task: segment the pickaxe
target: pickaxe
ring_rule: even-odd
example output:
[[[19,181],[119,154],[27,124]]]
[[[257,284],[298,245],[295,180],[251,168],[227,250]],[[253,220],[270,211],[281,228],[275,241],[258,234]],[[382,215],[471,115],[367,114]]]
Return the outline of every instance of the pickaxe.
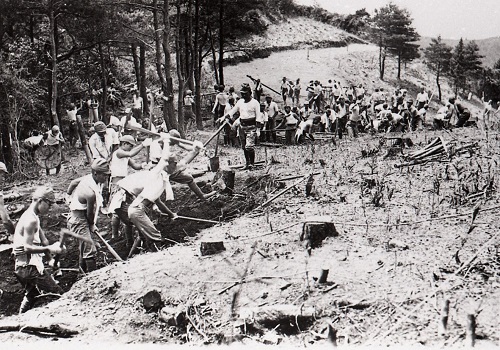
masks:
[[[261,82],[261,85],[276,93],[276,94],[281,95],[281,93],[266,85]],[[257,80],[255,79],[249,75],[246,76],[254,82]]]
[[[60,232],[59,246],[62,248],[64,245],[66,241],[68,236],[73,237],[81,241],[91,244],[93,243],[91,239],[87,237],[81,236],[72,232],[68,229],[62,229]],[[56,254],[49,262],[48,264],[55,270],[59,269],[59,262],[61,254]]]
[[[220,222],[212,220],[203,219],[199,218],[185,216],[177,215],[176,219],[181,219],[200,222],[212,223],[216,224],[220,223]],[[168,216],[168,214],[164,213],[160,213],[160,215],[164,216]]]
[[[128,121],[125,125],[125,127],[131,130],[140,132],[151,136],[155,136],[159,137],[163,136],[160,133],[149,130],[132,124],[128,124]],[[195,143],[192,141],[188,140],[171,136],[169,136],[169,139],[188,144],[192,145]]]

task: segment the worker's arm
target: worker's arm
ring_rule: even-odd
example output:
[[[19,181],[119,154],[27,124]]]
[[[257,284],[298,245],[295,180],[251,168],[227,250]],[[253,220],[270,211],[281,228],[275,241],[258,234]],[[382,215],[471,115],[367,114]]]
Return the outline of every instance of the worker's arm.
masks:
[[[155,202],[156,206],[157,205],[161,212],[162,212],[168,215],[170,218],[175,219],[177,216],[177,214],[173,212],[167,207],[165,203],[164,203],[159,199],[158,198]]]
[[[38,229],[38,223],[36,220],[32,220],[27,223],[23,230],[23,234],[25,237],[25,243],[23,244],[24,252],[29,253],[46,253],[57,254],[62,252],[62,249],[57,242],[51,245],[46,245],[40,246],[33,244],[35,234]],[[43,236],[45,239],[46,240],[45,236]],[[43,235],[43,233],[40,234]],[[45,242],[48,243],[48,241]]]
[[[70,195],[71,195],[80,182],[81,182],[82,178],[83,177],[80,177],[71,181],[69,187],[68,185],[67,194]]]

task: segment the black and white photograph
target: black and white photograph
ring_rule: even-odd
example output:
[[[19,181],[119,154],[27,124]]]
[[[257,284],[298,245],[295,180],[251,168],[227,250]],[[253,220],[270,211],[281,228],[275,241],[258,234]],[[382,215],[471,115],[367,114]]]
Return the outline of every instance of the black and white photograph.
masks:
[[[2,349],[244,349],[472,349],[499,349],[500,341],[500,2],[493,0],[0,0],[0,342]]]

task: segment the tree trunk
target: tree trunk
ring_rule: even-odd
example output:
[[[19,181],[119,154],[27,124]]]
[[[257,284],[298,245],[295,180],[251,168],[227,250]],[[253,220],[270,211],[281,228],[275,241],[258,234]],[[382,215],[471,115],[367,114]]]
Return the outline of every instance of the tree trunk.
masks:
[[[184,138],[184,126],[183,103],[183,97],[184,91],[185,77],[183,73],[183,68],[185,65],[183,51],[183,38],[181,38],[183,32],[185,31],[181,29],[181,10],[180,1],[178,1],[176,5],[177,9],[177,22],[175,43],[176,49],[176,68],[178,80],[178,98],[177,102],[178,114],[178,130]]]
[[[51,66],[51,79],[50,102],[50,106],[52,125],[60,125],[59,120],[57,114],[57,97],[58,93],[57,88],[57,63],[56,40],[56,31],[57,29],[55,21],[56,20],[55,15],[54,3],[51,0],[49,8],[49,26]]]
[[[139,56],[138,58],[137,51],[137,45],[136,43],[132,43],[131,46],[132,56],[133,58],[134,70],[136,78],[136,82],[137,90],[139,90],[141,85],[140,65]]]
[[[385,52],[382,56],[381,63],[380,75],[380,79],[383,81],[384,80],[385,64],[385,58],[386,60]]]
[[[202,45],[199,43],[200,39],[200,0],[195,0],[195,7],[194,30],[194,49],[193,53],[194,73],[195,99],[195,105],[196,125],[198,130],[203,130],[203,123],[201,111],[201,73],[202,63],[201,54],[200,50]]]
[[[10,130],[8,120],[8,118],[3,117],[0,122],[1,146],[1,153],[2,159],[6,166],[8,171],[11,172],[13,171],[14,160],[12,147],[10,135]]]
[[[214,73],[216,84],[220,84],[218,71],[217,64],[217,60],[214,42],[213,35],[210,25],[211,24],[208,24],[209,28],[209,32],[211,45],[211,49],[213,61],[212,60],[213,64]]]
[[[140,48],[139,66],[140,78],[140,85],[138,85],[139,93],[143,100],[143,118],[149,118],[149,106],[147,94],[146,79],[146,66],[145,49],[145,45],[141,43]]]
[[[157,73],[161,84],[161,89],[164,96],[167,96],[167,84],[164,72],[162,66],[162,35],[160,31],[158,13],[158,0],[153,0],[153,19],[155,42],[155,61]],[[170,123],[170,121],[165,112],[167,107],[166,101],[162,99],[161,103],[163,106],[164,116],[163,116],[168,129],[172,129],[173,127]]]
[[[101,86],[102,90],[101,107],[101,114],[102,112],[101,118],[103,122],[107,125],[109,123],[109,119],[107,113],[107,97],[108,93],[107,84],[107,73],[106,64],[102,47],[102,43],[98,43],[98,49],[100,61],[101,69]]]
[[[174,101],[173,86],[173,82],[171,72],[172,65],[171,61],[170,44],[170,30],[171,32],[169,15],[170,13],[170,0],[164,0],[163,13],[163,40],[162,44],[164,55],[164,60],[166,86],[164,105],[164,118],[169,120],[169,125],[174,128],[178,127],[177,126],[177,119],[175,118]]]
[[[398,62],[397,79],[400,80],[401,78],[401,53],[398,53]]]
[[[438,92],[438,98],[440,102],[442,99],[442,95],[440,83],[440,71],[438,66],[438,68],[436,77],[436,81]]]
[[[224,84],[223,62],[224,62],[223,58],[224,54],[224,41],[225,43],[224,32],[223,28],[224,26],[223,20],[224,12],[224,0],[220,0],[219,19],[219,84]]]

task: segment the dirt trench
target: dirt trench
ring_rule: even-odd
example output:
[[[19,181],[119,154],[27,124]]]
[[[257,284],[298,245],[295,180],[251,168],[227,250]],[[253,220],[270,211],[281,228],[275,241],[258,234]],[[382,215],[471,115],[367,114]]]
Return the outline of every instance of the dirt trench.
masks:
[[[186,185],[174,185],[175,200],[167,203],[169,208],[180,215],[190,217],[216,221],[228,221],[248,212],[266,199],[266,192],[275,184],[269,177],[257,178],[251,174],[239,179],[232,195],[220,193],[206,201],[198,200]],[[14,274],[14,258],[10,249],[0,253],[0,273],[3,277],[0,281],[0,317],[17,314],[23,295],[24,291]],[[153,211],[150,216],[164,237],[180,243],[185,242],[194,237],[202,230],[215,225],[211,223],[180,219],[173,221]],[[65,293],[83,276],[78,270],[78,242],[71,238],[67,244],[67,253],[61,257],[60,265],[63,270],[56,278]],[[59,239],[58,233],[61,229],[66,227],[66,220],[67,206],[61,201],[55,205],[47,216],[42,218],[41,223],[49,240],[53,242]],[[98,269],[104,267],[116,260],[101,242],[101,247],[98,251],[97,260]],[[111,245],[124,261],[129,254],[124,237],[122,235],[118,240],[111,242]],[[98,224],[101,234],[109,238],[111,230],[110,217],[100,216]],[[205,193],[212,190],[211,180],[197,180],[198,185]],[[34,307],[42,306],[55,299],[47,296],[38,299]],[[25,208],[29,203],[29,196],[24,196],[17,201],[17,205],[24,203]],[[22,211],[11,218],[16,222]],[[135,254],[140,254],[143,248],[139,247]],[[162,248],[175,244],[169,243]]]

